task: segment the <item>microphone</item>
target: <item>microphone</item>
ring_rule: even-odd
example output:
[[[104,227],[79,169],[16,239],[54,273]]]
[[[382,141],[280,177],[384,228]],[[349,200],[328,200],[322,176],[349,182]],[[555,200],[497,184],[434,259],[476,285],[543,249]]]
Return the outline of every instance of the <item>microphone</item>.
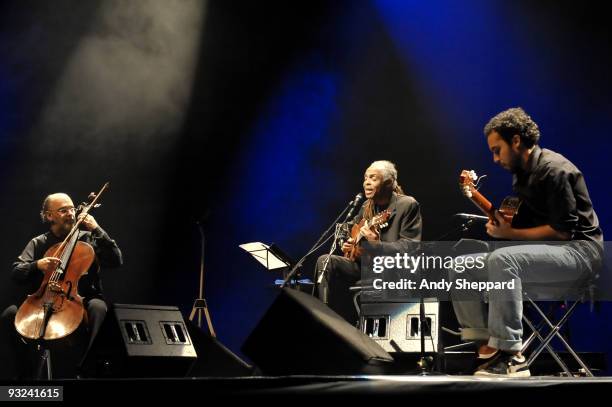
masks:
[[[342,228],[338,240],[338,244],[342,247],[345,242],[351,237],[351,233],[348,227],[347,222],[352,219],[356,210],[360,207],[364,199],[364,193],[358,193],[355,197],[349,204],[350,208],[349,211],[341,224]]]
[[[353,216],[355,212],[361,205],[364,199],[364,194],[362,193],[358,193],[355,197],[350,203],[350,209],[348,213],[345,218],[343,223],[345,223],[350,220]]]
[[[466,220],[489,222],[489,217],[485,216],[472,214],[464,213],[458,213],[452,216]]]

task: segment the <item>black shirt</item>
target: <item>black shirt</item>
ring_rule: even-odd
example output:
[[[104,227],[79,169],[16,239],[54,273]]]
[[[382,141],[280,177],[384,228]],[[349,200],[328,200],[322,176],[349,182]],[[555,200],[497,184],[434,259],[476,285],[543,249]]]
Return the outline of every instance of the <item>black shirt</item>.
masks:
[[[523,201],[519,210],[519,216],[531,226],[549,225],[555,230],[569,233],[572,240],[585,240],[597,242],[599,246],[603,244],[603,235],[587,189],[583,175],[569,160],[560,154],[547,149],[542,149],[536,145],[530,155],[526,170],[521,170],[513,175],[513,190]]]
[[[37,290],[42,282],[43,274],[37,267],[36,262],[43,257],[47,250],[55,244],[64,241],[49,231],[30,240],[21,254],[13,264],[12,275],[13,280],[23,284],[27,294],[31,294]],[[98,227],[91,232],[80,231],[78,240],[90,244],[94,249],[97,261],[102,268],[119,267],[122,263],[122,254],[117,244],[102,228]],[[78,284],[79,294],[87,299],[95,297],[102,298],[102,289],[95,261],[87,273],[81,277]]]

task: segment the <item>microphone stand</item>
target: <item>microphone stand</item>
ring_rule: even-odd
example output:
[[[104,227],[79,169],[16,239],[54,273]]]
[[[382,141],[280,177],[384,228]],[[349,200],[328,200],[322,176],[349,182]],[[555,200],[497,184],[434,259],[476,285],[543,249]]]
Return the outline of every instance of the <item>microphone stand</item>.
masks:
[[[314,293],[319,284],[321,283],[325,275],[331,256],[335,251],[337,247],[337,241],[341,232],[342,224],[336,224],[336,228],[332,244],[330,250],[327,255],[324,262],[322,270],[317,270],[318,275],[315,278],[315,283],[313,286],[312,296]],[[326,304],[328,303],[328,294],[326,289],[323,294],[323,298],[320,298],[321,301]]]
[[[425,344],[425,328],[427,325],[427,330],[430,334],[430,338],[432,342],[432,350],[435,350],[435,344],[433,341],[433,333],[431,327],[427,321],[425,310],[425,304],[423,294],[421,293],[419,301],[419,314],[420,336],[420,356],[417,362],[417,364],[419,371],[419,375],[424,376],[434,373],[435,372],[430,371],[430,364],[434,360],[430,357],[426,357]],[[454,233],[459,232],[466,233],[473,224],[476,219],[481,219],[477,216],[472,217],[463,217],[464,221],[458,226],[454,227],[448,231],[437,237],[434,241],[438,241],[443,239]],[[460,213],[453,216],[461,215]]]
[[[354,200],[349,203],[351,209],[341,224],[336,223],[336,228],[331,248],[326,257],[324,263],[322,270],[317,270],[318,274],[316,277],[312,293],[314,296],[314,292],[317,287],[322,281],[326,272],[331,256],[337,248],[337,244],[342,228],[346,223],[353,216],[354,212],[359,204],[363,198],[363,194],[359,193]],[[324,292],[323,298],[321,300],[326,304],[328,303],[327,296],[327,292]],[[342,213],[344,213],[345,209]]]
[[[434,241],[442,240],[452,234],[460,231],[461,232],[467,232],[469,229],[473,224],[475,219],[480,219],[478,218],[465,218],[465,220],[458,226],[454,227],[440,236],[435,239]]]
[[[293,267],[289,272],[281,286],[281,288],[286,287],[288,282],[290,282],[292,278],[298,271],[307,257],[315,251],[333,227],[337,224],[340,219],[349,208],[354,205],[354,200],[351,200],[349,203],[332,223],[322,234],[319,238],[311,248]],[[315,288],[317,283],[315,278]]]

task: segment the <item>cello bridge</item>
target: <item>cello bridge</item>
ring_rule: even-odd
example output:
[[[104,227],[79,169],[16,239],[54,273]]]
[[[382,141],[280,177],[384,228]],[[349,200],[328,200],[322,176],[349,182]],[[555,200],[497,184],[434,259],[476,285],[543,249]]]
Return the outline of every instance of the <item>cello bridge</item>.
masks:
[[[53,283],[49,283],[49,287],[48,288],[50,291],[64,295],[63,288],[62,290],[61,284],[60,284],[56,282],[51,282]]]

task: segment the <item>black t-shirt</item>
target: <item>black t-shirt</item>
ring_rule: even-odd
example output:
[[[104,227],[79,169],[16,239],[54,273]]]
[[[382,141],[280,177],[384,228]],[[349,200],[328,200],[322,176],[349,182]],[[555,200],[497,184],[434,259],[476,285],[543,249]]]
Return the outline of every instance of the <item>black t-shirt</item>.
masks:
[[[24,286],[24,295],[30,294],[36,291],[42,282],[43,274],[37,267],[36,262],[43,257],[48,249],[52,246],[63,241],[49,231],[30,240],[21,254],[13,264],[12,279]],[[122,263],[122,254],[117,244],[102,228],[98,227],[91,232],[80,231],[78,240],[90,244],[95,251],[97,262],[102,268],[119,267]],[[78,284],[79,294],[87,299],[102,297],[102,290],[100,280],[97,272],[98,266],[95,261],[86,274],[82,276]]]
[[[529,226],[549,225],[556,230],[569,233],[572,240],[584,240],[596,242],[603,246],[603,235],[587,189],[583,175],[574,164],[562,155],[552,151],[535,146],[529,158],[526,171],[520,171],[513,175],[513,191],[523,200],[519,213],[522,222],[526,220]]]

